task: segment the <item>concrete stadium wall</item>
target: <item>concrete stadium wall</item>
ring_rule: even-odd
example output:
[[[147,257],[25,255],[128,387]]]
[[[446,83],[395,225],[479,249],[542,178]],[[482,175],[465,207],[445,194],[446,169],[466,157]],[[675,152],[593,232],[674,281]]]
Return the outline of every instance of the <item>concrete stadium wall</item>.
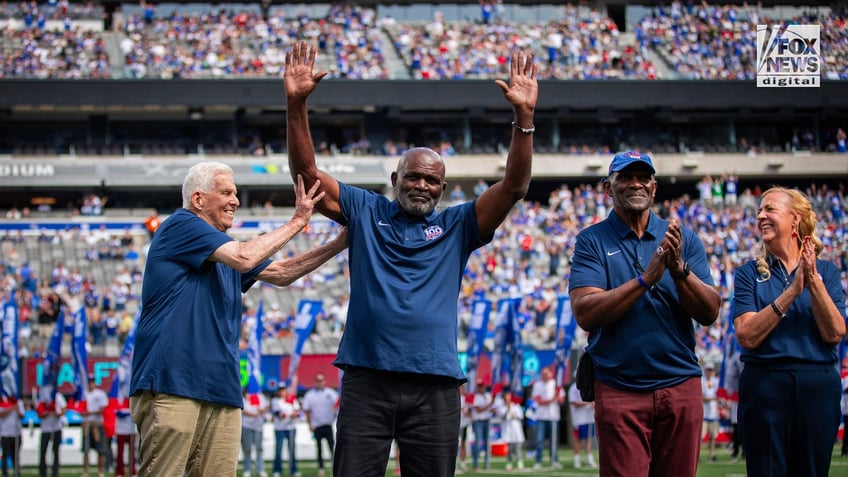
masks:
[[[218,160],[233,167],[239,187],[261,186],[292,187],[286,155],[252,158],[237,156],[189,156],[183,155],[152,158],[130,157],[44,158],[40,159],[0,158],[0,186],[7,188],[44,188],[47,192],[52,187],[101,187],[120,188],[179,187],[189,167],[202,160]],[[658,177],[685,180],[696,180],[706,175],[719,175],[725,172],[732,172],[745,179],[788,179],[826,177],[848,177],[848,154],[824,153],[765,154],[759,155],[690,153],[686,154],[653,154]],[[319,156],[319,166],[344,182],[365,187],[386,187],[397,162],[397,157],[371,156]],[[575,156],[559,154],[535,154],[533,166],[533,179],[582,179],[593,181],[605,176],[611,157],[598,155]],[[493,180],[502,178],[506,155],[466,155],[445,157],[448,181]]]

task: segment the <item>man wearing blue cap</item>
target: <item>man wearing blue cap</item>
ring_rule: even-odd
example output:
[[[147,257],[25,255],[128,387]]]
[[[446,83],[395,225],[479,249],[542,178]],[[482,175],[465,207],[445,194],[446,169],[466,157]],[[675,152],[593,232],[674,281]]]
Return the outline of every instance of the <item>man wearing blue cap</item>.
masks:
[[[594,397],[601,477],[613,475],[695,477],[698,462],[703,411],[699,362],[694,352],[695,336],[692,319],[707,327],[718,317],[720,297],[712,282],[703,245],[692,230],[683,228],[676,220],[665,221],[653,213],[652,207],[657,187],[653,162],[647,154],[630,151],[614,155],[603,189],[613,200],[613,211],[605,220],[582,231],[577,238],[570,278],[570,296],[574,316],[578,324],[590,334],[586,351],[594,363]]]

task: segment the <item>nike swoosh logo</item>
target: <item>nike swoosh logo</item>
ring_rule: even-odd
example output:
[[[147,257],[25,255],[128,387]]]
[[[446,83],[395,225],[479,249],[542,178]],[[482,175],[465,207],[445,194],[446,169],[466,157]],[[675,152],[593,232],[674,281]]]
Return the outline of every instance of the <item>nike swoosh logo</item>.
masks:
[[[769,278],[758,277],[757,279],[756,277],[756,282],[759,283],[763,283],[769,280]]]
[[[384,222],[381,220],[379,220],[378,223],[379,226],[389,226],[390,228],[391,224],[389,223]]]
[[[612,256],[617,254],[621,252],[621,250],[618,250],[614,251],[608,251],[607,254],[608,256]]]

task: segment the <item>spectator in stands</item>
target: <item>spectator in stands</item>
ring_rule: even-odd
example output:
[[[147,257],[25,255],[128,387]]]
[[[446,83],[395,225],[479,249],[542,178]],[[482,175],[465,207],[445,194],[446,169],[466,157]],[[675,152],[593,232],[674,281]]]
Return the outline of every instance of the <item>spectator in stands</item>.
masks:
[[[737,203],[738,197],[738,180],[735,173],[724,173],[722,177],[724,184],[724,205],[734,207]]]
[[[102,326],[105,333],[105,338],[104,343],[106,346],[107,354],[112,355],[116,355],[119,353],[118,344],[119,344],[118,329],[120,322],[120,316],[117,312],[115,307],[111,307],[106,310],[106,314],[102,318],[103,322]]]
[[[677,219],[661,220],[652,210],[657,185],[653,163],[648,155],[633,150],[614,155],[603,189],[613,200],[613,212],[598,225],[584,229],[577,235],[569,285],[573,315],[580,327],[589,333],[586,353],[594,362],[594,393],[600,456],[600,474],[695,476],[698,462],[703,412],[700,379],[701,371],[695,351],[695,333],[691,319],[707,327],[718,318],[721,297],[714,287],[703,245],[694,231],[681,226]],[[621,422],[634,422],[623,429]],[[656,408],[657,399],[666,404]]]
[[[15,207],[14,206],[6,212],[6,219],[13,220],[17,220],[21,219],[22,215],[20,211]]]
[[[202,162],[191,167],[183,183],[183,206],[162,223],[150,246],[144,278],[141,315],[137,325],[130,396],[132,413],[140,433],[140,473],[144,475],[233,475],[237,470],[242,401],[238,362],[238,348],[241,319],[241,294],[249,289],[257,279],[284,287],[316,268],[346,247],[346,230],[328,243],[292,258],[272,262],[269,258],[308,224],[314,205],[324,197],[317,183],[307,190],[299,178],[295,187],[296,209],[291,221],[247,242],[235,241],[225,233],[232,225],[239,201],[231,167],[217,162]]]
[[[84,197],[80,211],[81,215],[88,216],[99,216],[103,214],[103,209],[108,199],[105,197],[101,197],[95,194],[89,194]]]
[[[144,220],[144,227],[147,232],[150,236],[151,240],[153,239],[153,234],[155,234],[162,222],[159,219],[159,212],[154,210],[153,213],[148,216]]]
[[[457,205],[462,203],[467,200],[465,192],[462,189],[461,185],[456,184],[453,189],[450,193],[449,198],[452,205]]]
[[[509,82],[495,81],[514,111],[512,138],[503,180],[493,185],[479,199],[438,212],[434,211],[446,188],[444,160],[433,150],[419,147],[406,152],[390,177],[397,199],[391,202],[384,196],[343,184],[317,168],[307,114],[307,99],[327,72],[313,73],[316,51],[309,49],[306,42],[299,42],[286,54],[285,85],[287,100],[287,139],[291,174],[304,176],[309,184],[320,184],[327,197],[316,206],[321,213],[344,224],[354,223],[356,233],[351,242],[358,246],[350,252],[352,289],[348,320],[334,365],[345,369],[333,472],[342,475],[353,472],[382,473],[387,467],[392,439],[397,439],[402,454],[401,471],[427,468],[433,477],[455,474],[461,399],[458,384],[465,380],[457,358],[456,331],[457,302],[463,270],[471,253],[491,240],[496,230],[529,187],[531,171],[533,120],[538,93],[537,72],[532,56],[517,52],[511,57]],[[406,401],[396,401],[398,389],[421,397],[410,406]],[[400,406],[398,412],[385,413],[380,410]],[[414,235],[390,232],[419,230]],[[365,434],[363,428],[376,429]]]
[[[848,153],[848,134],[846,134],[845,130],[838,127],[836,135],[836,152],[841,153]]]
[[[697,187],[700,201],[707,203],[711,200],[712,194],[713,179],[711,175],[706,175],[697,183]]]
[[[126,340],[135,325],[135,321],[133,315],[126,311],[121,313],[121,315],[117,327],[117,338],[122,345]]]
[[[762,245],[756,258],[736,270],[733,299],[736,335],[742,348],[741,359],[745,364],[739,383],[739,420],[742,426],[747,472],[752,477],[783,475],[827,476],[829,471],[835,436],[839,425],[841,384],[838,368],[837,346],[846,334],[845,311],[845,294],[838,269],[833,263],[818,258],[824,247],[816,232],[816,215],[809,199],[801,191],[775,186],[763,193],[757,215],[757,223]]]
[[[50,289],[46,292],[49,293],[39,301],[38,311],[39,334],[43,337],[51,336],[53,327],[56,322],[64,301],[55,290]]]
[[[337,391],[325,385],[326,376],[322,373],[317,373],[314,377],[314,387],[305,393],[303,398],[302,407],[317,447],[318,475],[323,477],[325,470],[323,447],[323,442],[326,441],[331,454],[335,454],[335,447],[333,433],[333,425],[336,420],[337,413],[339,406],[339,395]]]
[[[473,190],[475,197],[479,197],[488,189],[488,185],[484,179],[478,179],[477,183],[475,185]]]

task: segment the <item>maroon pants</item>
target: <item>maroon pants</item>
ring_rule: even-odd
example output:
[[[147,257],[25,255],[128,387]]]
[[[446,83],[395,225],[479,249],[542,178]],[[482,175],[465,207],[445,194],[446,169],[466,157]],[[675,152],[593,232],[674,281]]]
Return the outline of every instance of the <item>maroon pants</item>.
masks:
[[[616,389],[600,382],[595,381],[595,414],[599,452],[599,477],[695,477],[699,458],[703,415],[703,403],[700,378],[694,377],[676,386],[649,392],[633,392]]]
[[[135,476],[137,473],[136,465],[137,453],[137,435],[117,435],[117,452],[115,472],[115,476],[124,476],[128,475]],[[125,473],[124,447],[128,447],[128,465],[127,463],[128,472]]]

